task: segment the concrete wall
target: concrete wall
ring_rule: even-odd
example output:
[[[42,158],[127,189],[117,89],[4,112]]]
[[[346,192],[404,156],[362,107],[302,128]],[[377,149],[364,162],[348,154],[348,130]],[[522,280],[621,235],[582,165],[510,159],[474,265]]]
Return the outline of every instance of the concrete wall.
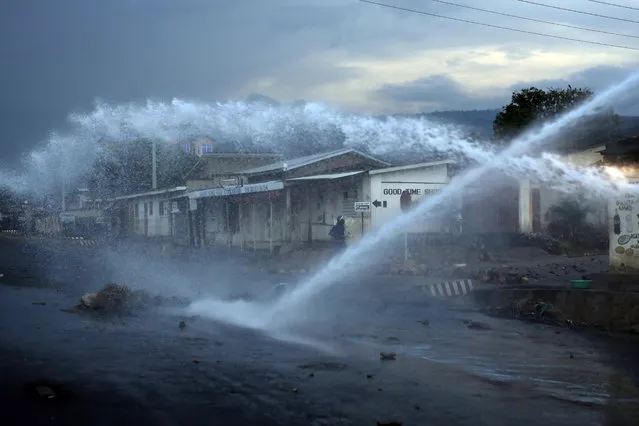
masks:
[[[512,306],[516,304],[531,300],[552,304],[556,311],[565,319],[569,319],[577,325],[585,325],[596,326],[613,331],[627,331],[639,325],[639,293],[633,293],[600,290],[576,290],[568,289],[564,290],[550,289],[485,289],[472,292],[473,298],[478,305],[494,309]]]
[[[373,228],[378,228],[391,221],[402,214],[400,206],[400,198],[402,191],[407,190],[411,192],[413,206],[435,195],[450,182],[448,164],[439,165],[403,170],[394,170],[390,169],[386,172],[379,173],[381,169],[370,175],[369,182],[370,192],[363,191],[370,197],[370,201],[378,201],[383,204],[379,207],[372,207],[371,216]],[[425,217],[406,229],[409,233],[438,232],[448,231],[451,223],[449,204],[437,207],[433,214]]]
[[[628,193],[619,198],[609,200],[609,231],[610,239],[609,252],[610,264],[613,269],[630,269],[639,270],[639,198],[633,194]]]

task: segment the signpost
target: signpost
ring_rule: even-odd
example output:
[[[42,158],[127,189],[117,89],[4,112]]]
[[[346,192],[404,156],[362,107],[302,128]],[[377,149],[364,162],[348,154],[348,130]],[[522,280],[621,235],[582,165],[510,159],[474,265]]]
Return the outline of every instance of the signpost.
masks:
[[[360,212],[361,214],[361,231],[362,237],[364,234],[364,213],[372,211],[371,210],[371,203],[369,202],[355,202],[354,205],[354,211],[356,212]]]
[[[400,208],[403,213],[407,213],[411,208],[412,198],[411,191],[407,190],[401,191],[400,202]],[[408,244],[407,231],[404,234],[404,259],[407,264],[409,256]]]

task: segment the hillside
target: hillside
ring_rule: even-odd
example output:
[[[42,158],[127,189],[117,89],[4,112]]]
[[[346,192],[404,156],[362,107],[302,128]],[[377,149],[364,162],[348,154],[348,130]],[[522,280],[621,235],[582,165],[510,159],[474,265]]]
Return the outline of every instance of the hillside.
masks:
[[[413,115],[419,117],[425,117],[434,121],[445,123],[455,124],[467,128],[469,132],[473,132],[485,138],[491,138],[493,133],[492,126],[493,121],[496,115],[500,110],[497,109],[493,110],[480,110],[458,111],[439,111]],[[627,137],[639,135],[639,117],[635,116],[620,116],[620,130],[622,137]]]

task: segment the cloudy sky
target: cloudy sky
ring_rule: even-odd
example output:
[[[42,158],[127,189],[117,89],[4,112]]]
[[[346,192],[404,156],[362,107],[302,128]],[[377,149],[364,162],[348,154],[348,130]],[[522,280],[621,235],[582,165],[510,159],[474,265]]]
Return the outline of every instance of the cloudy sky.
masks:
[[[299,99],[319,101],[344,108],[366,112],[403,112],[457,109],[498,108],[506,103],[512,90],[523,85],[560,85],[587,86],[597,90],[621,79],[639,65],[639,36],[635,38],[584,31],[484,13],[427,0],[381,0],[382,2],[435,14],[559,36],[632,47],[638,50],[593,45],[508,31],[409,13],[350,0],[24,0],[7,2],[0,16],[0,52],[3,58],[0,76],[0,138],[5,162],[46,136],[47,131],[63,125],[68,112],[89,110],[96,97],[111,102],[180,97],[208,101],[241,98],[255,92],[285,101]],[[450,0],[458,4],[486,8],[498,12],[629,35],[639,35],[639,11],[582,0],[561,0],[560,6],[637,22],[627,22],[548,8],[516,0]],[[609,0],[615,4],[639,7],[636,0]],[[539,4],[560,4],[549,0],[538,0]]]

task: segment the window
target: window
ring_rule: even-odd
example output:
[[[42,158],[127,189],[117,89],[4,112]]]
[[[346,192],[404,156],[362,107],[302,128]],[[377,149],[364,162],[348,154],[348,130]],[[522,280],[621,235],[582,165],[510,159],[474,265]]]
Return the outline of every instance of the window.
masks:
[[[183,147],[186,152],[191,152],[191,144],[189,143],[185,143]]]
[[[154,203],[152,201],[148,203],[149,207],[148,206],[149,216],[152,216],[153,214],[153,205]]]
[[[160,201],[159,204],[159,215],[161,216],[165,216],[167,213],[166,209],[167,205],[166,201]]]
[[[201,152],[204,153],[211,153],[213,149],[212,144],[202,144],[201,147]]]

